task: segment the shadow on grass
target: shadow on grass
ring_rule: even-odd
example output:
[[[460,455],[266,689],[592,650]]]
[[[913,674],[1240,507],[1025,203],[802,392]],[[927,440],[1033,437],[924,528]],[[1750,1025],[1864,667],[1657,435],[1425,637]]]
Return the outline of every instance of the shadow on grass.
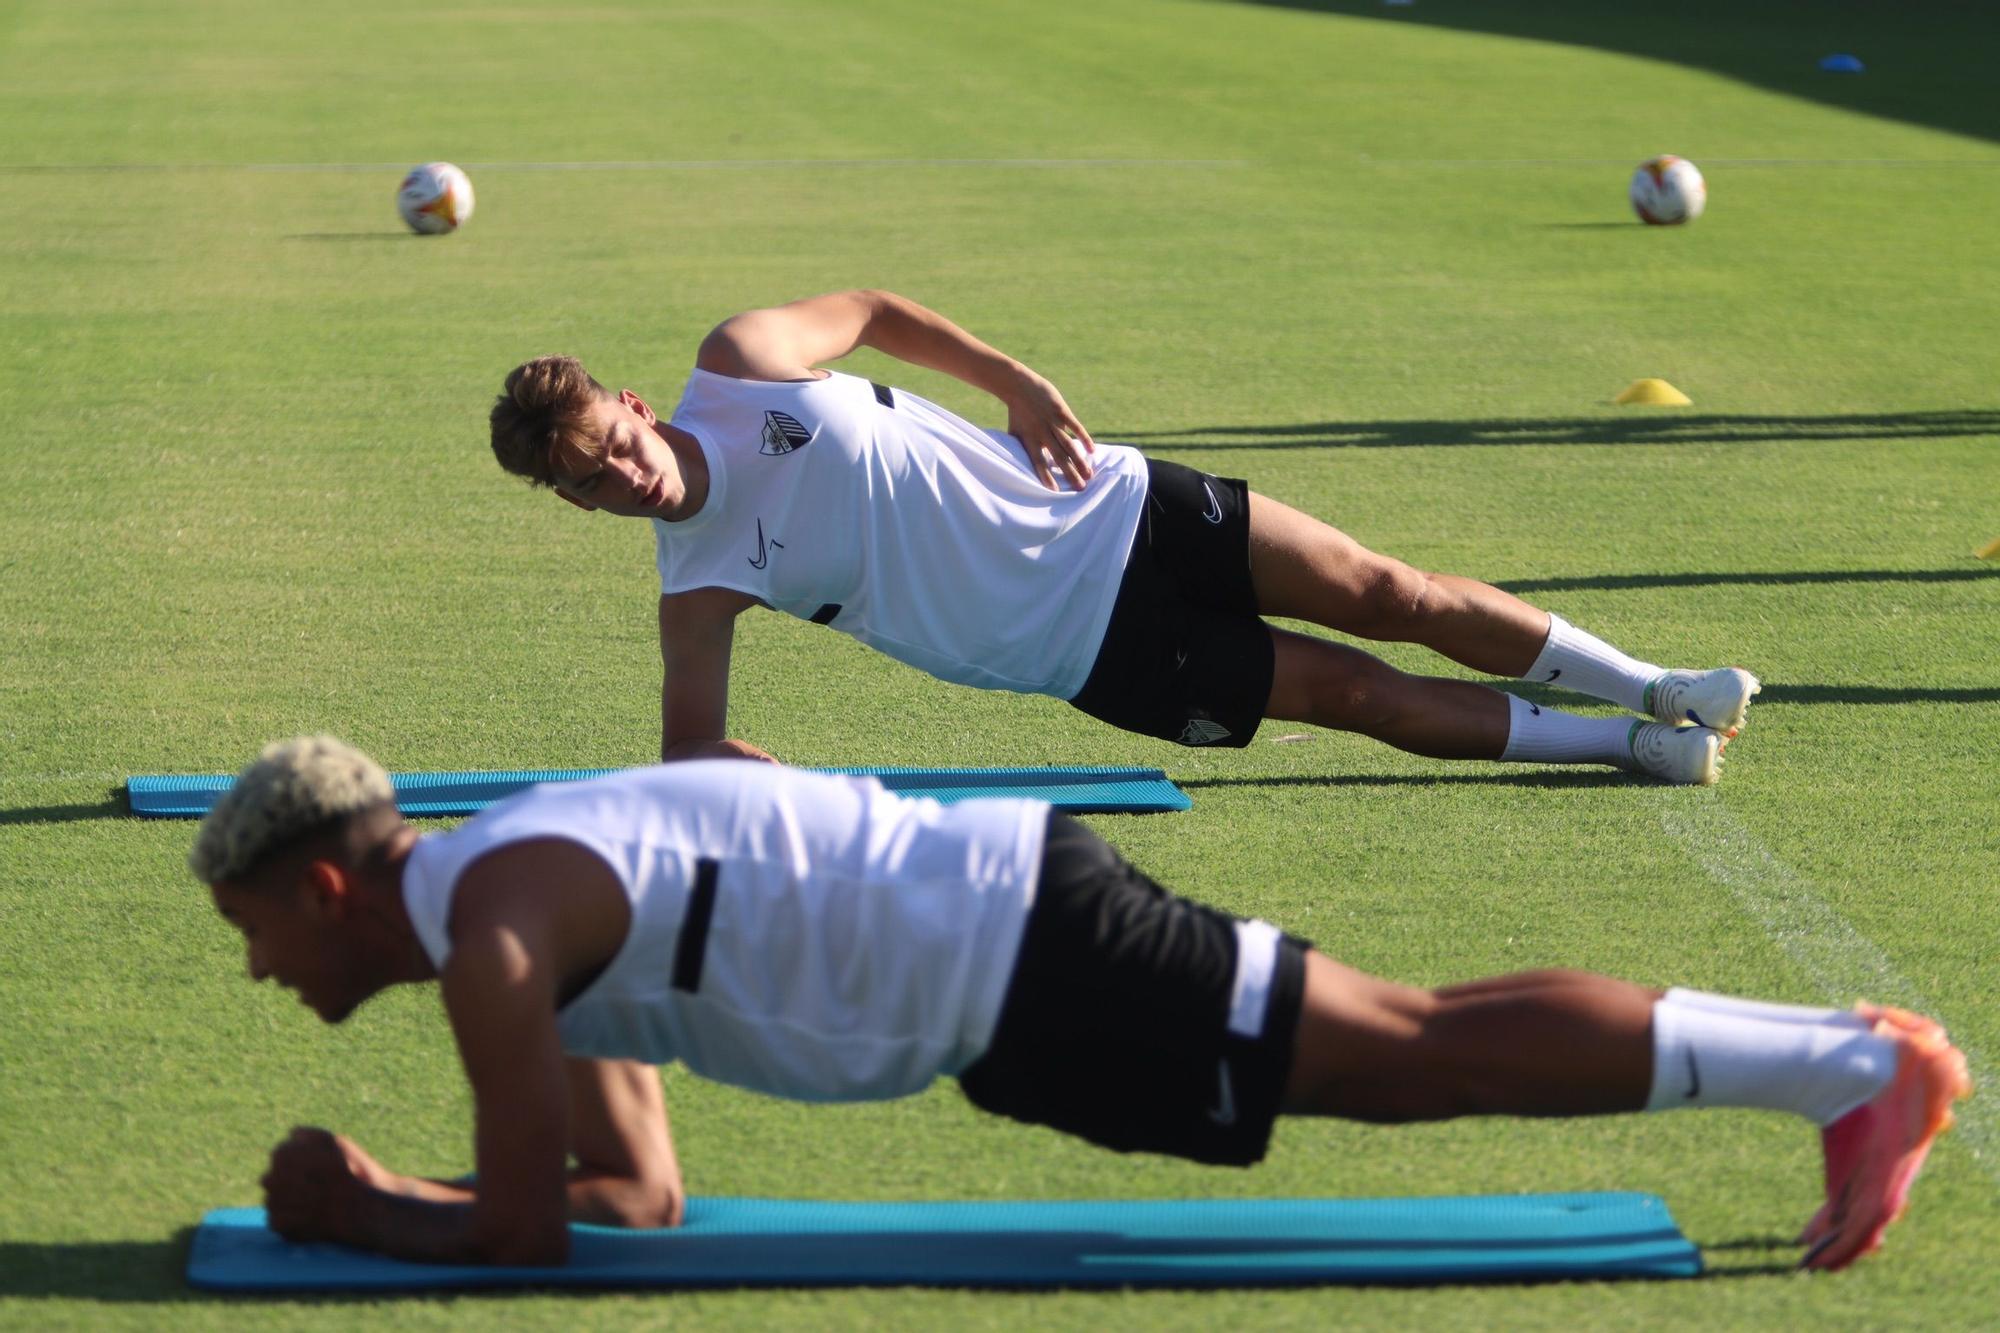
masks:
[[[1675,445],[1795,440],[1806,441],[1921,439],[2000,436],[2000,409],[1981,408],[1916,412],[1828,415],[1655,414],[1586,417],[1452,420],[1339,421],[1262,425],[1218,425],[1155,431],[1100,430],[1094,433],[1106,441],[1138,443],[1148,454],[1227,449],[1283,450],[1463,446],[1579,445]]]
[[[99,802],[0,809],[0,826],[26,824],[53,824],[130,817],[131,811],[119,787]]]
[[[1696,1280],[1701,1281],[1721,1281],[1754,1277],[1794,1277],[1802,1271],[1797,1263],[1778,1262],[1753,1264],[1733,1264],[1723,1267],[1706,1267]]]
[[[1737,1254],[1774,1256],[1764,1262],[1740,1262],[1727,1259],[1719,1265],[1705,1265],[1701,1280],[1717,1280],[1761,1276],[1793,1276],[1801,1272],[1796,1258],[1802,1254],[1801,1246],[1791,1237],[1779,1234],[1759,1235],[1698,1244],[1705,1258],[1712,1255],[1731,1256]]]
[[[1774,1251],[1799,1251],[1800,1247],[1797,1241],[1791,1237],[1780,1233],[1771,1233],[1763,1235],[1744,1236],[1722,1241],[1702,1243],[1700,1248],[1705,1252],[1718,1251],[1724,1252],[1745,1251],[1769,1252]]]
[[[284,1305],[300,1306],[378,1303],[387,1298],[402,1303],[504,1299],[520,1293],[512,1291],[365,1292],[341,1293],[220,1293],[189,1288],[184,1275],[194,1228],[183,1227],[167,1240],[45,1243],[0,1241],[0,1299],[88,1301],[105,1304],[130,1304],[235,1306],[250,1300],[261,1306]]]
[[[1480,772],[1400,775],[1386,774],[1337,774],[1223,778],[1176,779],[1176,785],[1184,789],[1215,789],[1237,787],[1402,787],[1444,785],[1470,785],[1568,789],[1627,786],[1643,780],[1622,772],[1605,769],[1554,769],[1534,772]]]
[[[1614,574],[1499,581],[1493,585],[1518,595],[1537,592],[1719,586],[1771,586],[1858,583],[1929,583],[1974,582],[2000,577],[2000,565],[1945,569],[1911,570],[1862,570],[1652,573]]]
[[[1772,0],[1747,6],[1738,0],[1672,0],[1640,6],[1580,4],[1572,0],[1422,0],[1421,5],[1384,8],[1381,0],[1245,0],[1260,5],[1424,27],[1455,29],[1604,50],[1701,69],[1760,88],[1841,109],[2000,141],[2000,98],[1993,95],[1991,55],[2000,42],[2000,8],[1944,0]],[[1860,75],[1828,73],[1817,68],[1820,58],[1838,52],[1860,56],[1868,70]]]
[[[368,241],[409,241],[421,239],[413,233],[384,230],[375,231],[308,233],[288,234],[282,239],[300,241],[329,242]]]
[[[183,1271],[193,1228],[183,1228],[170,1239],[157,1241],[107,1241],[62,1243],[0,1242],[0,1297],[15,1298],[73,1299],[117,1303],[176,1303],[205,1298],[184,1286]]]
[[[1802,685],[1766,684],[1756,699],[1756,703],[1798,704],[1891,705],[1926,702],[1968,704],[2000,702],[2000,686],[1956,687],[1882,687],[1847,685]]]

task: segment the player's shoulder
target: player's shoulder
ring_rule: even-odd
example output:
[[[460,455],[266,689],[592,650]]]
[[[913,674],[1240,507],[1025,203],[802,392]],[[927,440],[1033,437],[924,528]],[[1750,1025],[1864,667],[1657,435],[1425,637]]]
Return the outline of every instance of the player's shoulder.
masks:
[[[751,310],[734,315],[715,326],[704,338],[697,350],[695,368],[711,374],[753,383],[794,381],[811,377],[812,369],[797,363],[792,340],[786,337],[779,310]]]

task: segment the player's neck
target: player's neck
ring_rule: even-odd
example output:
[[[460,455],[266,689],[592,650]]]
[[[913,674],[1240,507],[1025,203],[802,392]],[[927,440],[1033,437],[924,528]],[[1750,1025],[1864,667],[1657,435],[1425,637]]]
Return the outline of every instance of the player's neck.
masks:
[[[437,970],[423,946],[410,918],[404,893],[404,880],[410,855],[420,840],[417,830],[405,824],[383,848],[379,859],[367,870],[381,887],[380,910],[385,935],[394,942],[387,980],[391,983],[429,980],[437,976]]]
[[[679,474],[680,490],[678,498],[669,497],[665,522],[677,522],[690,518],[700,511],[707,499],[709,488],[709,471],[706,459],[698,442],[691,434],[665,422],[658,422],[655,429],[672,451]]]

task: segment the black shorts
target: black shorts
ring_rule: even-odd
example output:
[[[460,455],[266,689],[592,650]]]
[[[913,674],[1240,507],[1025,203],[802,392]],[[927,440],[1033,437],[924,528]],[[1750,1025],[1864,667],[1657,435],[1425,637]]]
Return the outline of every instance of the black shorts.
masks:
[[[1052,811],[1037,893],[992,1040],[982,1057],[958,1075],[967,1097],[983,1110],[1058,1129],[1116,1151],[1165,1153],[1211,1164],[1247,1166],[1263,1158],[1289,1075],[1304,986],[1306,943],[1173,895],[1150,880],[1081,824]],[[1259,977],[1268,983],[1263,1004],[1253,1003]]]
[[[1248,487],[1244,481],[1214,477],[1174,463],[1148,459],[1149,490],[1104,638],[1085,685],[1069,702],[1090,715],[1124,729],[1186,745],[1242,747],[1250,743],[1263,717],[1273,680],[1274,649],[1269,629],[1260,618],[1250,574]]]

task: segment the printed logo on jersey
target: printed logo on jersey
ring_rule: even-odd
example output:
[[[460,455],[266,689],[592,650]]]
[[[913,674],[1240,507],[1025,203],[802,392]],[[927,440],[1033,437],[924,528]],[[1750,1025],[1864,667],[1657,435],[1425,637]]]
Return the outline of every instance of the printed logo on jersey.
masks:
[[[1177,743],[1187,746],[1207,745],[1228,738],[1231,734],[1228,728],[1207,718],[1189,718],[1183,730],[1177,738]]]
[[[767,550],[767,541],[759,518],[756,523],[757,543],[757,554],[753,557],[745,557],[753,569],[762,570],[767,566],[769,558],[769,550],[784,550],[784,544],[773,539],[769,541]]]
[[[760,453],[767,455],[785,455],[804,447],[812,441],[813,433],[793,417],[781,411],[766,410]]]

